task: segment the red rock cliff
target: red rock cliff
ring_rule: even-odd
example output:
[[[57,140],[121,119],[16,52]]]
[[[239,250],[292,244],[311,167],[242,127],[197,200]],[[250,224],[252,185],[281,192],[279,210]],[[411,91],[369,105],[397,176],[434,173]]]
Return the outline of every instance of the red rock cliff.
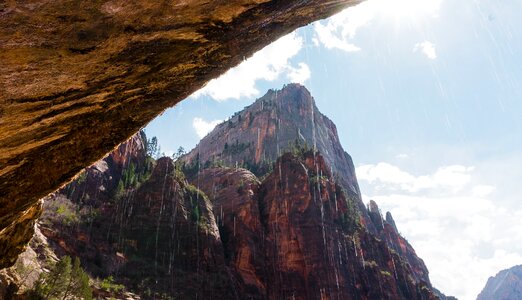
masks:
[[[186,299],[206,298],[221,299],[435,299],[427,274],[420,273],[410,258],[416,256],[414,250],[394,230],[387,232],[391,222],[381,221],[385,228],[378,232],[390,234],[394,243],[407,246],[404,251],[390,247],[385,235],[377,236],[368,232],[360,222],[359,199],[352,194],[347,194],[331,173],[331,169],[320,154],[309,151],[296,154],[287,153],[277,160],[273,169],[262,181],[249,171],[241,168],[213,168],[203,170],[190,178],[191,185],[184,181],[180,166],[167,157],[158,160],[151,171],[136,184],[127,185],[120,191],[117,186],[110,192],[111,181],[99,181],[101,161],[86,170],[86,175],[46,200],[47,211],[42,221],[42,232],[51,240],[57,253],[79,256],[87,269],[95,276],[115,275],[116,280],[146,299],[165,293]],[[108,161],[131,161],[142,156],[135,151],[120,151],[124,149],[135,149],[136,140],[131,140],[116,153],[105,158],[107,168],[104,173],[115,174],[121,164],[108,164]],[[130,165],[122,168],[121,182],[126,182]],[[86,192],[71,192],[73,186]],[[135,171],[134,176],[149,171]],[[102,197],[100,187],[106,188]]]
[[[406,257],[388,247],[387,243],[365,230],[359,222],[357,198],[348,196],[330,173],[330,169],[321,155],[308,152],[302,158],[287,153],[277,161],[274,170],[260,183],[253,174],[243,169],[223,168],[205,169],[190,181],[208,194],[213,204],[224,246],[227,263],[239,283],[239,292],[244,298],[263,299],[435,299],[428,277],[417,276],[415,266],[411,264]]]
[[[271,165],[279,156],[288,151],[297,142],[311,149],[315,148],[323,154],[325,159],[346,189],[355,193],[359,193],[358,185],[352,160],[349,154],[345,152],[340,143],[335,124],[318,110],[310,93],[304,86],[297,84],[288,84],[281,90],[269,90],[265,95],[243,110],[235,114],[229,120],[217,125],[215,129],[202,139],[196,147],[182,159],[191,164],[197,157],[203,165],[207,162],[221,161],[230,166],[243,165],[253,168],[254,173],[259,175],[266,171],[266,166]]]
[[[340,142],[335,124],[319,111],[311,94],[304,86],[297,84],[288,84],[281,90],[270,90],[262,97],[258,99],[251,105],[233,115],[229,120],[217,125],[215,129],[202,139],[195,148],[181,159],[188,164],[194,164],[199,163],[202,168],[218,163],[233,167],[241,166],[249,169],[257,175],[262,175],[268,171],[279,156],[297,146],[319,151],[331,169],[338,183],[345,189],[346,193],[359,199],[357,203],[366,228],[372,232],[376,232],[361,199],[352,158],[343,148]]]

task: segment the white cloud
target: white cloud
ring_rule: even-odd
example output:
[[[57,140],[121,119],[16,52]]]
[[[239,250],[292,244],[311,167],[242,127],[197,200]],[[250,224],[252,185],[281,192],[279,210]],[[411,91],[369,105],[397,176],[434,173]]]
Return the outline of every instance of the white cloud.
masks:
[[[428,189],[433,189],[442,187],[447,188],[452,188],[455,192],[461,189],[471,180],[470,172],[473,171],[473,167],[467,167],[459,165],[445,166],[438,169],[435,173],[431,175],[415,176],[402,170],[396,166],[383,162],[375,164],[364,165],[356,168],[356,173],[359,180],[380,184],[381,190],[383,187],[394,191],[399,190],[410,192],[417,192]]]
[[[311,74],[311,72],[307,64],[301,62],[301,63],[298,64],[298,68],[292,69],[290,71],[287,75],[291,82],[296,83],[303,83],[310,78]]]
[[[165,150],[167,151],[163,151],[162,154],[164,156],[173,157],[171,156],[175,153],[174,152],[173,150]]]
[[[201,138],[205,137],[207,134],[215,128],[215,126],[222,122],[222,120],[216,120],[208,122],[200,118],[197,117],[193,119],[193,127],[196,131],[197,135]]]
[[[365,180],[371,183],[378,180],[384,183],[389,183],[402,184],[414,181],[415,179],[412,175],[399,169],[399,168],[390,164],[381,162],[376,165],[364,165],[356,168],[356,173],[359,180]]]
[[[318,38],[315,40],[322,44],[328,49],[338,49],[343,50],[347,52],[355,52],[360,50],[360,48],[349,42],[345,38],[337,36],[337,29],[335,29],[339,26],[332,22],[328,22],[327,25],[323,25],[318,22],[313,25]]]
[[[417,43],[416,43],[413,49],[413,53],[414,52],[420,51],[425,54],[427,58],[432,59],[432,60],[437,58],[437,54],[436,52],[435,45],[432,43],[428,41],[423,41],[425,42]]]
[[[310,78],[310,70],[305,63],[299,63],[297,68],[291,65],[290,59],[300,52],[303,46],[303,39],[294,32],[283,37],[259,51],[236,67],[228,71],[217,79],[212,80],[204,87],[193,94],[192,97],[197,98],[203,95],[207,95],[218,101],[224,101],[230,99],[239,99],[242,97],[250,97],[257,96],[259,92],[256,87],[256,81],[261,80],[274,81],[284,74],[291,80],[301,83]]]
[[[472,190],[472,194],[477,197],[485,197],[491,194],[496,188],[496,187],[489,185],[476,185],[478,186],[474,186]]]
[[[319,42],[328,49],[339,49],[348,52],[360,51],[360,48],[350,41],[354,38],[358,30],[368,24],[377,17],[381,19],[391,19],[395,21],[399,21],[406,18],[412,20],[420,19],[429,16],[436,16],[440,7],[442,0],[397,0],[393,1],[387,0],[367,0],[355,6],[350,7],[331,17],[326,21],[319,21],[314,24],[315,36],[312,40],[316,46]]]
[[[367,165],[357,168],[357,174],[360,180],[364,200],[374,199],[383,211],[391,211],[397,224],[399,231],[410,241],[417,253],[425,262],[429,270],[432,284],[446,294],[457,296],[460,300],[474,299],[484,286],[488,278],[499,271],[520,263],[522,259],[522,207],[516,206],[510,208],[500,201],[496,186],[480,182],[485,174],[480,174],[477,168],[459,165],[445,166],[439,168],[430,174],[422,175],[414,175],[396,166],[382,162],[374,165]]]

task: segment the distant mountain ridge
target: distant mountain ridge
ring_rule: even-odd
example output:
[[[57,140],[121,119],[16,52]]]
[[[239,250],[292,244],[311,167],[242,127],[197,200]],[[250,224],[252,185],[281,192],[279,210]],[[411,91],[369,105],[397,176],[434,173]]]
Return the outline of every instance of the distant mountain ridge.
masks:
[[[511,268],[501,271],[493,277],[489,278],[484,288],[478,296],[476,300],[518,300],[522,299],[522,265],[518,265]]]

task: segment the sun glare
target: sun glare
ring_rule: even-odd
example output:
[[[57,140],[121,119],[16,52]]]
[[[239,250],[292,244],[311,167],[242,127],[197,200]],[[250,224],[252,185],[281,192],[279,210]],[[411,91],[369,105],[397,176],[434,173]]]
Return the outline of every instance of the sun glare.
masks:
[[[413,18],[424,17],[428,15],[432,16],[437,14],[439,7],[441,3],[441,0],[398,0],[394,1],[386,0],[369,0],[375,7],[378,13],[387,16],[399,19],[408,18]]]
[[[437,15],[440,5],[442,0],[397,0],[393,1],[389,0],[368,0],[357,6],[363,13],[365,12],[371,15],[378,15],[382,17],[390,17],[398,20],[405,19],[416,19],[424,17]]]

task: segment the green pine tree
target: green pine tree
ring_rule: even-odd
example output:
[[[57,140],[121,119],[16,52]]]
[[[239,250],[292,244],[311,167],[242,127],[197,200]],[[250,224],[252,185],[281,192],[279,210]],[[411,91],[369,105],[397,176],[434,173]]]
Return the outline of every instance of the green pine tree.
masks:
[[[89,283],[89,278],[88,276],[81,267],[80,261],[77,257],[71,264],[71,258],[68,256],[64,256],[61,260],[51,265],[49,272],[45,272],[41,273],[31,294],[32,299],[66,300],[69,299],[84,299],[88,300],[92,299],[92,292]]]

